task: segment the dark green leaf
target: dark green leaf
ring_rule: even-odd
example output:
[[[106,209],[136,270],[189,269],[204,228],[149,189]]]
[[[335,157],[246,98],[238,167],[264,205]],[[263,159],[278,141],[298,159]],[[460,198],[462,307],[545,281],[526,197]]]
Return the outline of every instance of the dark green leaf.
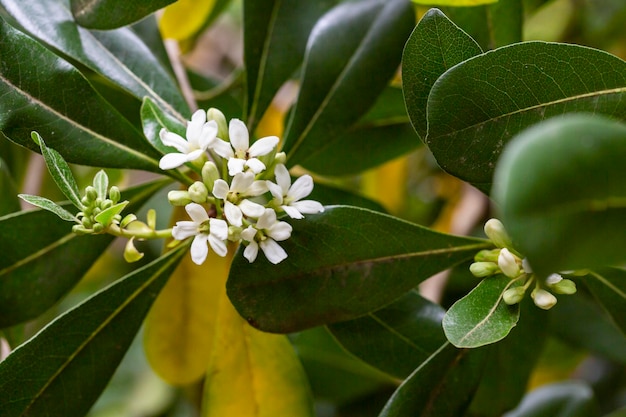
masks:
[[[519,316],[519,305],[508,306],[502,299],[503,292],[509,287],[510,279],[501,274],[484,280],[467,295],[452,305],[443,319],[443,327],[448,340],[457,347],[473,348],[496,342],[507,336],[511,330],[517,323]]]
[[[46,198],[34,195],[20,194],[19,193],[19,197],[30,204],[43,209],[51,212],[55,214],[63,220],[68,221],[74,222],[78,219],[71,213],[62,207],[58,205],[52,201]]]
[[[186,127],[181,121],[159,108],[150,98],[145,97],[141,109],[141,118],[143,127],[143,131],[145,136],[153,147],[163,153],[167,153],[172,152],[171,148],[163,144],[160,138],[159,133],[162,128],[166,128],[167,130],[178,134],[185,138]]]
[[[17,187],[5,161],[0,157],[0,194],[3,198],[0,198],[0,216],[18,211],[20,210],[20,205],[17,196]]]
[[[128,167],[158,171],[158,153],[148,145],[142,135],[114,109],[98,95],[76,69],[33,40],[10,27],[7,23],[0,19],[0,55],[2,62],[19,62],[20,65],[0,65],[0,128],[12,141],[34,150],[40,150],[31,139],[31,131],[36,130],[45,138],[47,145],[61,154],[67,161],[89,165],[115,167]]]
[[[8,327],[36,317],[52,306],[78,282],[114,238],[108,235],[79,236],[72,233],[70,225],[55,215],[47,211],[27,211],[0,217],[0,241],[7,243],[0,252],[0,328]],[[148,198],[162,187],[165,182],[159,181],[138,186],[122,193],[122,198],[130,200],[129,211],[136,211]],[[62,206],[66,209],[72,205],[67,204]]]
[[[626,271],[615,268],[601,268],[590,272],[588,276],[584,278],[584,283],[620,329],[626,335],[626,316],[624,313],[624,306],[626,306]]]
[[[414,13],[409,0],[368,0],[340,4],[319,20],[312,32],[307,47],[298,101],[291,115],[285,138],[284,147],[290,165],[299,164],[325,149],[332,141],[340,139],[342,133],[364,115],[387,85],[397,69],[400,62],[402,47],[414,25]]]
[[[176,0],[135,0],[131,2],[124,0],[71,0],[71,11],[77,23],[84,27],[95,29],[113,29],[128,25],[145,17],[163,7],[174,2]]]
[[[599,415],[593,392],[591,388],[582,382],[567,381],[543,386],[530,392],[524,399],[518,408],[504,415],[504,417],[594,417]]]
[[[9,15],[28,33],[45,44],[63,53],[92,70],[102,75],[131,93],[140,100],[148,96],[168,111],[184,120],[178,113],[187,114],[189,110],[179,90],[173,80],[153,54],[129,27],[110,31],[90,31],[76,24],[70,10],[68,0],[48,0],[44,2],[37,0],[0,0],[0,5],[4,7]]]
[[[395,302],[382,309],[352,321],[342,322],[329,325],[329,329],[340,343],[349,351],[366,362],[396,377],[403,379],[409,376],[413,371],[430,357],[446,340],[440,323],[446,311],[439,306],[421,297],[417,291],[413,290]]]
[[[484,349],[472,350],[466,349],[458,350],[446,342],[406,379],[390,399],[381,413],[379,417],[398,417],[415,416],[424,417],[459,416],[463,415],[468,406],[481,378],[482,370],[486,357]]]
[[[621,226],[626,214],[626,184],[623,180],[623,162],[626,157],[626,125],[597,116],[585,115],[569,115],[544,122],[520,134],[506,149],[499,163],[493,194],[502,211],[502,219],[518,250],[528,258],[534,271],[547,275],[551,272],[623,263],[626,259],[626,237]]]
[[[267,1],[245,0],[243,4],[244,12],[244,57],[247,79],[247,122],[249,129],[253,131],[279,88],[292,75],[302,62],[309,33],[320,16],[338,2],[338,0],[271,0]]]
[[[413,126],[415,130],[421,138],[425,139],[427,130],[426,107],[429,94],[434,83],[443,73],[453,66],[483,52],[480,46],[466,33],[453,23],[438,9],[431,9],[424,16],[417,25],[406,44],[402,59],[402,81],[407,110]]]
[[[0,415],[6,417],[51,415],[69,417],[83,417],[103,390],[130,345],[151,305],[185,251],[184,246],[146,265],[95,295],[80,305],[61,316],[4,360],[0,366]]]
[[[355,207],[335,206],[318,215],[309,215],[304,221],[291,221],[293,228],[291,238],[281,243],[290,258],[277,265],[271,265],[260,252],[259,257],[252,265],[242,256],[235,257],[227,284],[228,295],[240,314],[254,326],[266,331],[289,332],[317,325],[352,319],[380,308],[396,299],[430,276],[472,257],[477,251],[490,245],[485,241],[442,234],[386,215]]]
[[[314,201],[318,201],[324,205],[347,205],[354,206],[384,213],[386,212],[385,208],[377,202],[352,192],[329,185],[317,182],[312,192],[308,197]]]
[[[452,68],[442,75],[433,86],[428,101],[428,130],[427,143],[441,166],[451,174],[475,184],[484,190],[489,189],[496,161],[504,147],[512,137],[525,128],[546,118],[564,113],[585,111],[621,117],[626,113],[626,62],[605,52],[580,46],[539,42],[527,42],[500,48],[470,59]]]

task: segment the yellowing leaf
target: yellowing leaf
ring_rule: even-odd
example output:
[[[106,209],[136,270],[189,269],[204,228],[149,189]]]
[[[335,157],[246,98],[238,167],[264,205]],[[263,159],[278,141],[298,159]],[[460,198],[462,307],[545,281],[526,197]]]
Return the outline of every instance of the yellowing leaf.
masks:
[[[192,37],[201,29],[211,13],[215,4],[216,0],[178,0],[178,1],[166,7],[160,20],[159,25],[163,38],[182,41]]]
[[[313,417],[314,413],[307,380],[302,367],[291,345],[286,336],[260,332],[249,325],[236,311],[223,290],[219,310],[218,326],[216,330],[215,343],[205,382],[202,417],[274,417],[278,416],[301,417]]]
[[[432,6],[450,6],[455,7],[474,6],[494,3],[499,0],[412,0],[413,3]]]

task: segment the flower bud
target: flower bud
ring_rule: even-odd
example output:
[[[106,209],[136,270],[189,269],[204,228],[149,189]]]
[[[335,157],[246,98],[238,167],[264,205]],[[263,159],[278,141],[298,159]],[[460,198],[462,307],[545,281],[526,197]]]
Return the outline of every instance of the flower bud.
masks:
[[[209,194],[209,192],[205,184],[199,181],[196,181],[189,187],[188,192],[190,197],[193,202],[200,204],[205,203]]]
[[[490,250],[482,250],[475,255],[474,260],[477,262],[492,262],[497,263],[499,254],[500,254],[500,249],[494,249]]]
[[[569,295],[573,294],[577,292],[576,284],[572,281],[568,279],[563,279],[557,283],[550,286],[551,290],[558,294],[562,294]]]
[[[503,294],[503,300],[506,304],[511,305],[517,304],[521,302],[525,294],[525,288],[522,286],[517,286],[512,288],[507,289]]]
[[[104,225],[100,223],[95,223],[92,228],[94,233],[100,233],[104,231]]]
[[[536,288],[532,291],[531,296],[536,306],[545,310],[552,308],[557,302],[557,300],[555,296],[549,292],[540,288]]]
[[[517,263],[516,256],[511,253],[508,249],[504,248],[500,251],[498,259],[498,265],[503,274],[510,278],[517,278],[520,274],[520,269]]]
[[[512,247],[512,242],[502,223],[496,219],[491,219],[486,222],[484,227],[484,231],[487,236],[497,247],[503,248]]]
[[[215,108],[210,108],[207,112],[207,122],[212,120],[217,123],[218,129],[217,137],[222,139],[226,141],[229,141],[228,125],[225,117],[223,113],[219,110]]]
[[[202,179],[204,184],[207,188],[209,192],[213,191],[214,184],[216,180],[220,178],[220,175],[217,167],[213,161],[209,161],[204,164],[202,171]]]
[[[524,258],[522,261],[522,268],[525,273],[530,274],[533,272],[533,271],[527,258]]]
[[[498,265],[492,262],[475,262],[470,265],[470,272],[476,277],[480,278],[489,276],[497,273],[498,269]]]
[[[87,204],[94,201],[98,198],[97,190],[92,186],[87,186],[85,190],[85,196],[89,202],[85,204]]]
[[[173,190],[168,193],[168,201],[174,206],[184,206],[192,202],[191,198],[188,191],[178,190]]]
[[[274,159],[276,164],[285,164],[287,158],[285,152],[277,152]]]
[[[109,191],[109,197],[111,201],[115,204],[120,201],[121,197],[121,193],[118,187],[116,186],[112,186]]]
[[[562,276],[558,274],[554,273],[553,273],[546,278],[545,282],[548,286],[552,286],[559,283],[559,282],[563,280]]]

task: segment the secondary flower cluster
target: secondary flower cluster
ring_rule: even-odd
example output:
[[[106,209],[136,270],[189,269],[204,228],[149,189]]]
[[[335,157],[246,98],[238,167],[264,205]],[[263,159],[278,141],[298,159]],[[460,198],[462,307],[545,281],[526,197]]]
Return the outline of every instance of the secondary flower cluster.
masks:
[[[285,165],[286,155],[277,151],[278,137],[270,136],[259,139],[250,145],[249,133],[244,123],[237,119],[231,119],[227,126],[225,116],[218,110],[211,108],[208,112],[197,110],[187,124],[186,138],[162,128],[160,135],[162,143],[179,151],[164,155],[160,161],[160,169],[173,169],[189,162],[201,178],[185,190],[172,191],[167,195],[170,203],[177,206],[184,206],[191,220],[177,222],[172,231],[173,239],[182,240],[192,237],[191,253],[192,261],[199,265],[205,261],[210,247],[216,254],[224,257],[227,253],[227,242],[241,242],[246,246],[243,254],[250,262],[254,262],[260,248],[270,262],[276,264],[287,258],[287,252],[277,243],[291,237],[292,228],[290,224],[278,218],[284,214],[294,219],[303,219],[304,215],[321,212],[325,209],[318,201],[303,200],[313,190],[313,178],[309,175],[300,176],[292,185],[290,175]]]
[[[535,282],[531,295],[535,305],[543,309],[549,309],[555,305],[557,300],[553,293],[560,294],[572,294],[576,292],[576,287],[574,282],[568,279],[564,279],[560,274],[554,273],[541,282],[534,274],[527,259],[521,257],[519,253],[512,247],[512,243],[502,223],[496,219],[490,219],[485,225],[484,229],[486,236],[499,248],[480,251],[474,258],[475,262],[470,265],[470,270],[475,277],[485,277],[501,273],[512,280],[503,294],[503,301],[510,305],[520,303],[528,288]]]

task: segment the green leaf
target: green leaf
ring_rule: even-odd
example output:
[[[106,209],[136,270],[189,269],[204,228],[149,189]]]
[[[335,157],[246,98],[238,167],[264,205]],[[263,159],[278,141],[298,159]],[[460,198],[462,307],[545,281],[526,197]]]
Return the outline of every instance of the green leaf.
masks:
[[[506,414],[505,417],[592,417],[599,416],[599,414],[593,391],[589,386],[581,382],[567,381],[542,386],[530,392],[516,409]]]
[[[445,343],[446,339],[441,327],[441,322],[445,312],[443,308],[421,297],[416,290],[412,290],[395,302],[380,310],[368,314],[355,320],[331,324],[328,328],[345,349],[366,362],[389,374],[402,379],[407,377]]]
[[[0,195],[4,196],[0,200],[0,216],[18,211],[20,210],[20,205],[17,196],[18,192],[13,177],[10,172],[7,164],[4,159],[0,157]]]
[[[71,0],[71,11],[77,23],[84,27],[92,29],[113,29],[128,25],[141,19],[175,1],[176,0],[135,0],[131,2],[124,0]]]
[[[464,414],[479,383],[486,357],[484,349],[472,350],[464,349],[460,350],[456,349],[448,343],[445,343],[435,352],[403,382],[386,404],[379,417],[395,417],[416,416],[423,417],[460,416]]]
[[[270,264],[261,253],[252,265],[242,256],[235,257],[227,285],[229,298],[242,316],[258,329],[274,332],[289,332],[317,325],[352,319],[382,307],[398,298],[425,279],[440,271],[471,258],[477,251],[490,245],[485,241],[442,234],[386,215],[355,207],[337,206],[328,208],[321,214],[307,216],[306,221],[291,221],[293,231],[289,240],[280,243],[290,258],[277,265]]]
[[[411,35],[405,46],[402,59],[402,80],[406,106],[412,124],[415,130],[422,139],[426,138],[427,129],[426,112],[426,107],[431,88],[435,82],[442,74],[453,66],[472,57],[482,53],[482,49],[471,37],[452,22],[439,9],[431,9],[422,18]]]
[[[74,205],[77,209],[82,209],[83,205],[78,187],[69,166],[60,154],[53,149],[47,147],[42,137],[36,132],[32,132],[31,136],[34,142],[39,145],[47,167],[54,181],[62,192]]]
[[[279,88],[295,72],[302,62],[308,37],[319,17],[338,2],[338,0],[271,0],[267,1],[245,0],[243,4],[244,14],[244,58],[247,80],[247,120],[248,128],[253,131]]]
[[[626,271],[615,268],[601,268],[589,272],[591,273],[584,279],[584,283],[589,289],[593,295],[612,318],[615,323],[621,330],[626,335],[626,317],[623,313],[626,302]]]
[[[107,78],[132,94],[140,100],[147,96],[174,115],[184,120],[178,113],[187,114],[189,110],[181,93],[173,80],[153,54],[130,28],[123,28],[111,31],[90,31],[76,24],[70,10],[68,0],[51,0],[44,2],[36,0],[0,0],[0,4],[13,19],[29,34],[48,46],[59,51]]]
[[[116,215],[122,212],[129,202],[125,201],[114,205],[104,210],[94,217],[97,222],[102,224],[106,226],[110,225],[115,215]]]
[[[467,295],[453,304],[446,314],[443,320],[443,326],[446,336],[451,343],[458,347],[474,348],[496,342],[506,337],[517,323],[519,316],[519,305],[508,306],[502,299],[503,292],[509,287],[510,279],[501,274],[484,280]]]
[[[76,69],[36,42],[12,28],[0,18],[0,55],[4,61],[19,62],[21,65],[5,65],[0,68],[0,129],[13,141],[32,150],[40,150],[31,139],[31,131],[36,130],[45,138],[48,146],[56,150],[69,162],[106,167],[123,167],[159,171],[157,158],[159,154],[150,147],[137,129],[97,94]]]
[[[319,174],[337,176],[357,174],[407,153],[421,144],[410,125],[405,107],[401,88],[389,87],[379,97],[377,101],[367,114],[358,122],[343,133],[340,140],[334,141],[317,154],[306,160],[304,167]]]
[[[141,107],[141,118],[144,134],[152,146],[163,154],[172,152],[172,148],[164,145],[161,140],[159,134],[162,128],[164,128],[171,132],[173,132],[185,137],[186,126],[181,121],[164,111],[153,102],[150,98],[145,97]]]
[[[620,117],[626,113],[626,63],[618,58],[605,52],[580,46],[539,42],[527,42],[500,48],[467,60],[444,73],[433,86],[428,101],[428,128],[427,143],[438,162],[446,171],[485,190],[489,190],[497,158],[510,139],[525,128],[546,118],[565,113],[586,111]]]
[[[581,114],[565,116],[549,120],[523,132],[506,148],[497,168],[493,197],[501,208],[503,222],[517,249],[527,257],[534,271],[544,275],[557,271],[570,270],[624,263],[626,254],[622,249],[626,243],[626,237],[621,226],[626,214],[626,184],[623,180],[623,161],[626,156],[626,125],[602,117]]]
[[[108,190],[108,176],[104,170],[100,170],[95,174],[93,181],[93,185],[96,189],[97,195],[100,199],[104,200],[107,198]]]
[[[414,25],[414,12],[408,0],[367,0],[340,4],[321,18],[313,29],[308,42],[298,100],[289,120],[283,150],[287,153],[289,166],[298,165],[327,147],[333,141],[341,139],[342,133],[364,115],[387,85],[397,70],[403,45]]]
[[[47,210],[55,214],[60,218],[65,221],[76,222],[76,217],[71,213],[62,207],[58,205],[52,201],[46,198],[34,195],[19,194],[19,198],[20,198],[34,206]]]
[[[313,191],[309,194],[308,198],[313,200],[318,201],[324,205],[349,205],[384,213],[386,212],[385,208],[377,202],[352,192],[322,183],[316,182]]]
[[[30,211],[11,214],[0,218],[0,241],[7,243],[0,252],[0,328],[8,327],[36,317],[52,306],[76,284],[103,252],[113,239],[111,235],[79,236],[72,233],[70,225],[55,215],[47,211]],[[122,192],[122,197],[133,201],[129,206],[129,210],[136,211],[152,195],[164,185],[163,180],[142,185]],[[66,209],[71,205],[66,204],[62,206]]]
[[[0,414],[6,417],[52,415],[71,417],[83,417],[103,390],[135,336],[149,308],[177,263],[185,252],[181,247],[130,274],[61,316],[26,343],[18,348],[0,364],[0,391],[4,394],[0,399]]]

